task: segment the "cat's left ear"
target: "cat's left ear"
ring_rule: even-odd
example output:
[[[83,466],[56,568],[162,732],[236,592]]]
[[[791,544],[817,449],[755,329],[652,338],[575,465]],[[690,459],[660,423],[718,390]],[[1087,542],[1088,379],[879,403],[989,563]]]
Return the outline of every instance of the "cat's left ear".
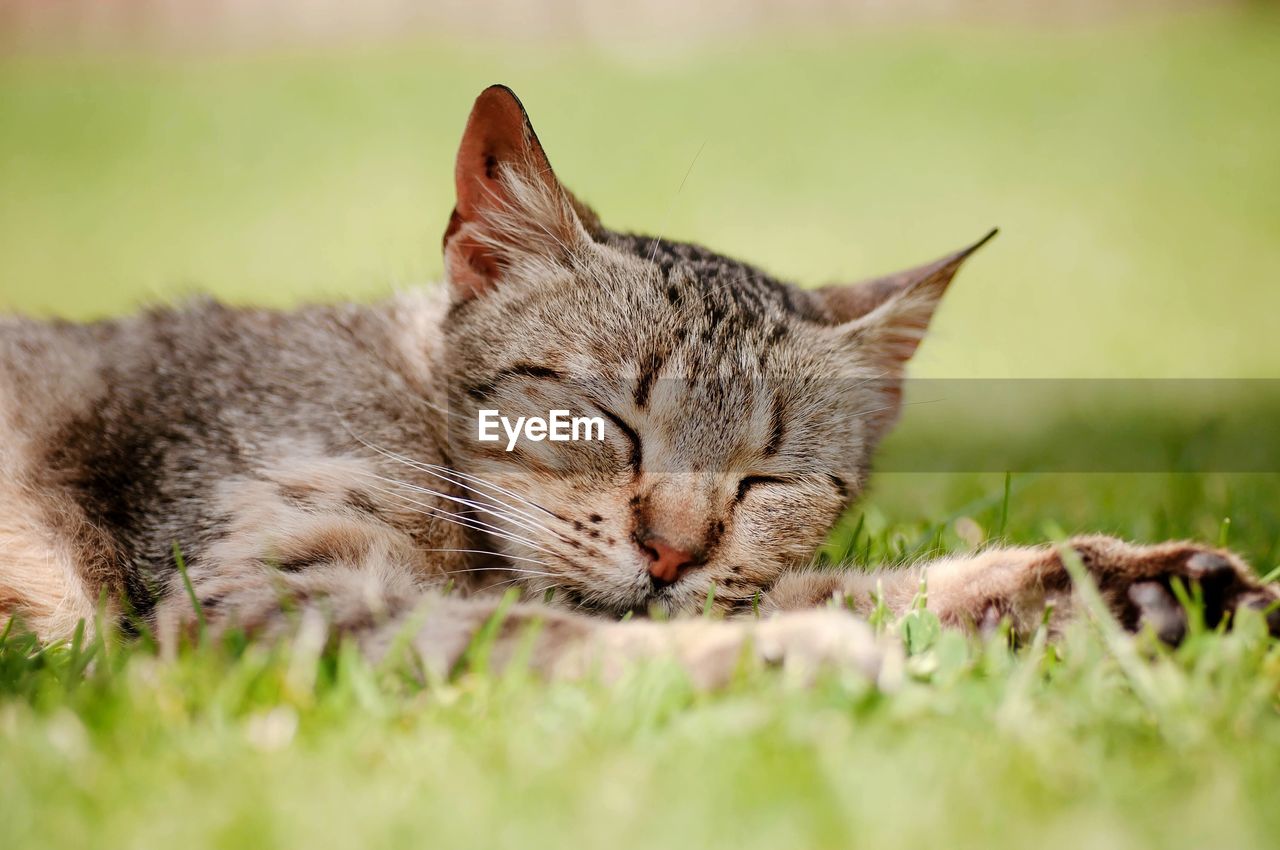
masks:
[[[487,292],[515,270],[527,270],[544,265],[571,262],[571,255],[592,242],[590,233],[600,225],[594,214],[561,186],[517,96],[506,86],[494,85],[484,90],[475,102],[464,131],[455,165],[456,203],[444,238],[445,274],[456,300],[465,300]]]
[[[943,294],[965,260],[994,237],[998,231],[994,229],[974,244],[929,263],[893,274],[849,285],[827,286],[815,292],[827,314],[857,347],[860,354],[882,369],[886,376],[899,377],[906,363],[916,350]]]

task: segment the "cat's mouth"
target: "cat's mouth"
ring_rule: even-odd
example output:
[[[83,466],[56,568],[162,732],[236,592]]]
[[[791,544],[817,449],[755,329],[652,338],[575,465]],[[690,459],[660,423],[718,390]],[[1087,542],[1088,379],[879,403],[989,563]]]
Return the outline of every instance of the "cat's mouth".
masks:
[[[653,585],[646,589],[636,601],[614,612],[618,617],[668,618],[673,616],[695,614],[702,611],[714,598],[714,594],[697,591],[691,582],[678,580],[672,583],[663,585]]]
[[[569,588],[562,587],[557,589],[552,601],[573,610],[616,619],[653,618],[664,618],[691,611],[696,607],[689,602],[676,582],[662,587],[653,586],[632,594],[628,598],[606,598],[594,593],[588,594]]]
[[[648,617],[656,615],[665,616],[681,612],[677,600],[677,594],[673,593],[675,583],[661,586],[651,586],[644,594],[641,600],[626,609],[633,616],[641,616]]]

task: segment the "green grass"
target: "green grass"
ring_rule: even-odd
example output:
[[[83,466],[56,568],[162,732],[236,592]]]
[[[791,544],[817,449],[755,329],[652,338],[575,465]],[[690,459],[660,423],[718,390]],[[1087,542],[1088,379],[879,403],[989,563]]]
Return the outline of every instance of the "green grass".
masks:
[[[161,661],[144,642],[37,651],[11,635],[0,655],[0,837],[5,847],[351,847],[894,847],[1271,846],[1280,821],[1272,796],[1278,781],[1280,650],[1252,617],[1231,635],[1198,634],[1175,653],[1154,650],[1136,673],[1120,664],[1093,628],[1082,626],[1059,645],[1011,651],[997,639],[985,644],[918,628],[903,688],[885,696],[859,680],[830,676],[805,689],[770,671],[745,674],[724,692],[698,696],[669,668],[644,667],[616,686],[536,684],[520,675],[464,674],[450,684],[419,689],[393,670],[371,670],[348,651],[320,657],[304,649],[201,646]],[[1078,518],[1061,513],[1062,504],[1090,505],[1079,521],[1129,534],[1192,533],[1215,540],[1229,512],[1232,540],[1269,568],[1276,558],[1260,554],[1276,530],[1263,521],[1274,481],[1180,476],[1134,482],[1127,478],[1012,479],[1006,523],[1014,540],[1043,539],[1045,516],[1072,529]],[[861,528],[872,559],[880,562],[920,548],[964,549],[1006,514],[1002,476],[928,479],[887,480]],[[970,504],[960,517],[932,506]]]
[[[1280,238],[1280,111],[1280,19],[1257,12],[1096,31],[905,32],[811,40],[802,46],[739,45],[645,65],[590,51],[422,46],[240,57],[10,57],[0,60],[0,308],[87,318],[201,288],[238,301],[289,303],[312,297],[366,297],[437,274],[453,150],[470,98],[491,80],[509,81],[523,96],[560,175],[616,224],[695,238],[808,283],[875,272],[957,246],[997,223],[1004,233],[961,277],[921,354],[918,374],[937,376],[1275,376],[1280,366]],[[890,695],[837,676],[800,689],[773,672],[749,673],[722,694],[695,695],[672,670],[646,668],[615,687],[540,684],[476,673],[425,690],[345,654],[204,645],[162,660],[144,642],[36,649],[13,634],[0,646],[0,846],[7,847],[691,847],[1257,847],[1273,845],[1280,817],[1272,798],[1280,782],[1280,651],[1251,620],[1232,636],[1198,635],[1175,653],[1154,652],[1135,675],[1090,627],[1047,649],[973,643],[912,620],[913,655],[904,687]],[[1280,565],[1280,491],[1275,474],[1029,475],[879,474],[870,497],[834,533],[825,557],[859,566],[972,548],[991,538],[1040,543],[1057,530],[1228,542],[1264,573]]]

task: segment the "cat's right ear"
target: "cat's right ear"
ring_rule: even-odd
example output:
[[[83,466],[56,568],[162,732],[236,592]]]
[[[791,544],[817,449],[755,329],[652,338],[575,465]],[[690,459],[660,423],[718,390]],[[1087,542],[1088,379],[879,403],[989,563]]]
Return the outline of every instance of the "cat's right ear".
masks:
[[[571,263],[572,254],[590,244],[589,226],[597,226],[593,216],[559,184],[520,101],[508,87],[494,84],[478,96],[466,125],[455,165],[456,204],[444,237],[445,274],[455,300],[463,301],[487,293],[513,273],[535,270],[541,265]]]
[[[902,374],[907,361],[915,352],[942,296],[964,261],[994,237],[998,231],[993,229],[977,242],[929,263],[893,274],[852,284],[824,287],[815,292],[820,304],[849,340],[855,343],[861,354],[882,369],[886,375],[895,376]]]

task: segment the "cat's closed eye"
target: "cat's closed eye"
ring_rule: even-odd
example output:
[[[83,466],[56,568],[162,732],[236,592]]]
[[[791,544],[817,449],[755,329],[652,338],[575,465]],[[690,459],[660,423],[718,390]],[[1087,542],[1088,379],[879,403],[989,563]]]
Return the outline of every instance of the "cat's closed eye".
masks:
[[[742,501],[750,490],[755,487],[766,485],[778,485],[790,483],[787,479],[775,476],[763,475],[751,475],[743,478],[739,481],[737,490],[736,501]]]
[[[628,463],[633,471],[639,472],[643,458],[643,448],[640,436],[630,425],[617,414],[606,407],[597,407],[603,415],[610,420],[628,441],[630,448]]]

